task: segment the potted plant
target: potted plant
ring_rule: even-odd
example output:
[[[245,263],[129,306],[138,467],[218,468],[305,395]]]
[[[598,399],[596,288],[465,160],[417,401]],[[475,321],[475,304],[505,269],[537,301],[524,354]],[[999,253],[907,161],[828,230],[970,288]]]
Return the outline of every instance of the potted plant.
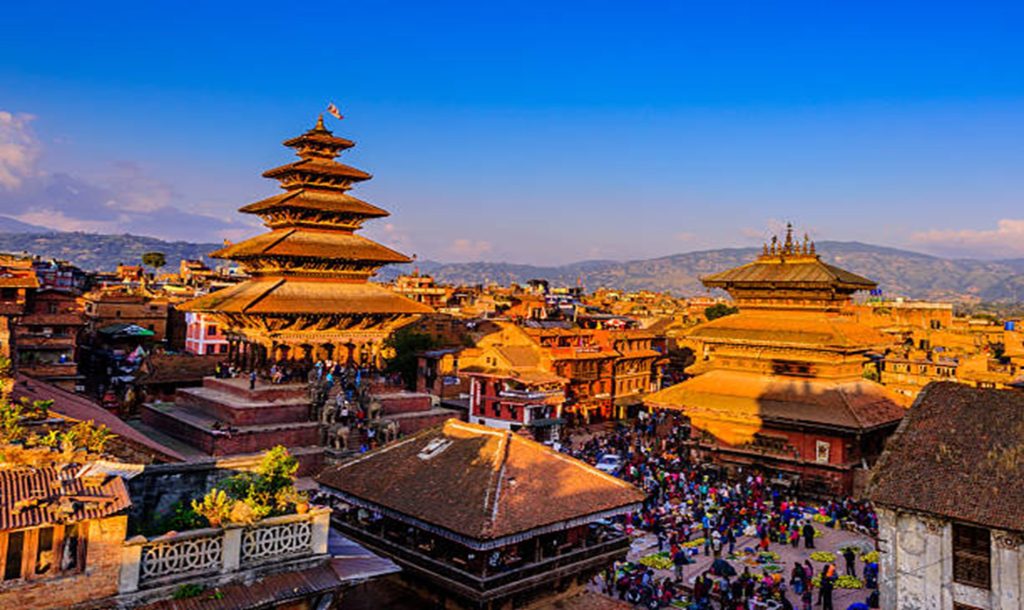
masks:
[[[281,512],[287,512],[292,506],[297,514],[304,514],[308,512],[310,507],[309,501],[309,497],[307,493],[296,490],[294,486],[289,486],[279,490],[276,495],[276,501],[277,509]]]
[[[214,488],[209,491],[200,502],[193,499],[192,506],[193,510],[198,514],[206,518],[211,527],[219,527],[230,516],[233,507],[234,501],[230,499],[224,491]]]

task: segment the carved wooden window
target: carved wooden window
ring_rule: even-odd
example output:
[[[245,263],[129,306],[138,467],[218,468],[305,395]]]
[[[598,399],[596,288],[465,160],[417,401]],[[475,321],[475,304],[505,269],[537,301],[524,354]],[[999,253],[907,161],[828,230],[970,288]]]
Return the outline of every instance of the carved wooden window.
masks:
[[[989,530],[972,526],[960,524],[953,524],[953,569],[955,582],[985,589],[990,589],[991,538]]]
[[[86,546],[84,538],[84,528],[76,524],[69,524],[0,533],[0,570],[3,580],[8,580],[42,578],[55,575],[80,572],[85,568]]]

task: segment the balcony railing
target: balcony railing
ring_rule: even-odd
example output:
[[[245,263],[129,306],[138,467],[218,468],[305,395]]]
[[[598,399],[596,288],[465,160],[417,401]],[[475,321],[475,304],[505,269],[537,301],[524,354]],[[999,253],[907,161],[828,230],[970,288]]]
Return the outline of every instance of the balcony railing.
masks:
[[[229,526],[222,528],[210,528],[170,534],[150,539],[139,535],[124,543],[120,583],[120,593],[127,593],[174,584],[183,581],[210,577],[296,559],[311,558],[326,554],[330,519],[330,508],[315,508],[304,514],[295,514],[265,519],[250,526]]]
[[[523,400],[539,400],[563,394],[565,393],[562,389],[545,391],[535,390],[501,390],[498,395],[505,398],[513,398]]]
[[[335,520],[335,524],[346,535],[363,543],[371,549],[389,556],[397,562],[433,577],[456,585],[466,595],[479,599],[491,598],[524,589],[534,585],[537,577],[552,579],[579,572],[590,568],[599,567],[625,555],[629,548],[629,538],[621,535],[599,542],[592,542],[558,555],[526,563],[521,566],[484,575],[472,573],[453,564],[402,545],[386,537],[373,533],[347,522]]]

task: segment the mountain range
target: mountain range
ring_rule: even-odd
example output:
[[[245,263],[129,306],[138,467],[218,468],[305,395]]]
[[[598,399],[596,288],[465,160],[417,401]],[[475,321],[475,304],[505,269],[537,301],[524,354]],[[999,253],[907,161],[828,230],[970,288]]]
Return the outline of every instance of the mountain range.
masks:
[[[425,261],[414,263],[419,272],[432,274],[439,282],[452,284],[523,283],[531,279],[546,279],[553,285],[582,285],[591,290],[603,287],[616,289],[665,291],[682,296],[706,294],[699,277],[752,261],[761,251],[752,247],[707,250],[633,261],[591,260],[556,266],[538,266],[492,262],[448,263]],[[817,243],[817,250],[824,260],[874,280],[886,294],[922,299],[962,302],[1024,302],[1024,259],[988,260],[948,259],[910,251],[855,242],[826,241]],[[56,232],[0,216],[0,251],[67,260],[88,270],[112,270],[119,263],[138,264],[144,252],[159,251],[166,255],[168,269],[176,268],[180,260],[202,258],[221,245],[184,242],[169,242],[150,237],[131,235],[107,235],[76,232]],[[414,269],[414,264],[387,266],[377,278],[385,281]]]

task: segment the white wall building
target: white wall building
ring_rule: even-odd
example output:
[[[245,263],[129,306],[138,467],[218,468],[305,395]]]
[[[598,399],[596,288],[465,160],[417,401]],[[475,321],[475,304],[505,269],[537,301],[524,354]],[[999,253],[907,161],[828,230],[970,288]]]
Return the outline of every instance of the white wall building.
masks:
[[[880,580],[881,607],[902,610],[1024,610],[1024,533],[976,527],[933,516],[887,509],[878,507],[880,548]]]
[[[1024,610],[1024,391],[981,389],[950,382],[938,382],[926,386],[896,432],[876,466],[868,492],[878,514],[879,526],[881,608],[895,610]]]

